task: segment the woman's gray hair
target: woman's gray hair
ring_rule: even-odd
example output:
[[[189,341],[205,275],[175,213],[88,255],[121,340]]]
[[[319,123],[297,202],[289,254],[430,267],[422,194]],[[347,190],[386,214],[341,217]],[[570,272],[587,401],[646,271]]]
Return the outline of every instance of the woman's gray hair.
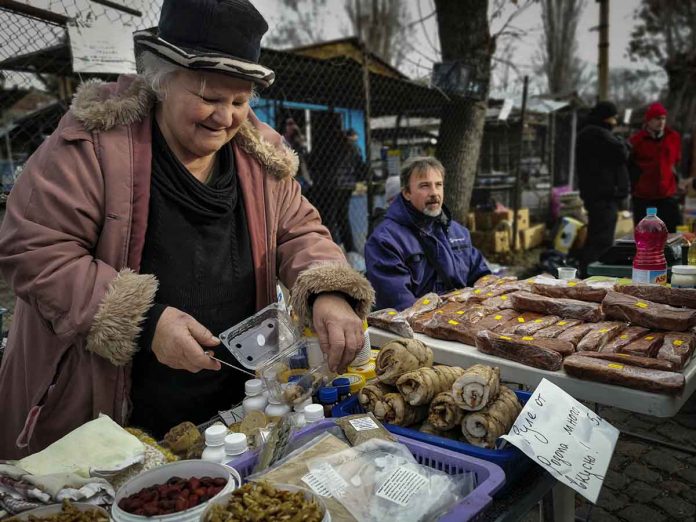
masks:
[[[144,51],[138,56],[137,63],[137,69],[138,73],[155,93],[160,102],[166,98],[168,85],[176,73],[190,70],[172,63],[149,51]],[[199,95],[202,96],[205,90],[206,82],[205,76],[199,74],[200,80]],[[254,101],[258,96],[256,84],[252,84],[252,94],[249,102]]]
[[[433,169],[441,173],[443,178],[445,177],[445,169],[441,162],[432,156],[416,156],[408,159],[401,168],[400,177],[401,188],[403,189],[409,186],[411,175],[415,172],[420,172],[429,169]]]

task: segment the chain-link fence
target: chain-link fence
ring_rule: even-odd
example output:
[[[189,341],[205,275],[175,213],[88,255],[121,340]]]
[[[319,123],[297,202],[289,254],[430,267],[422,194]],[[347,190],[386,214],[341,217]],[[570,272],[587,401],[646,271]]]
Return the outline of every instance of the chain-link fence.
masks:
[[[385,179],[398,173],[402,161],[412,154],[434,154],[439,140],[440,117],[451,101],[442,91],[411,80],[363,48],[357,39],[348,38],[286,51],[263,49],[261,62],[275,71],[277,81],[256,100],[254,109],[259,118],[283,134],[302,158],[298,179],[307,198],[317,207],[336,240],[348,251],[362,254],[372,216],[386,205],[384,195]],[[106,20],[128,32],[157,25],[161,2],[143,0],[136,9],[106,0],[47,0],[40,9],[19,1],[5,1],[0,8],[0,73],[3,77],[0,110],[0,165],[5,193],[11,188],[13,177],[26,159],[56,127],[79,83],[93,75],[109,81],[116,75],[75,74],[66,26],[75,23],[85,25]],[[492,198],[509,205],[518,160],[519,120],[500,124],[492,117],[487,124],[472,204],[484,203]],[[529,122],[525,134],[522,169],[527,195],[522,194],[522,203],[535,206],[534,216],[544,222],[552,180],[550,172],[554,163],[552,130],[546,117]]]

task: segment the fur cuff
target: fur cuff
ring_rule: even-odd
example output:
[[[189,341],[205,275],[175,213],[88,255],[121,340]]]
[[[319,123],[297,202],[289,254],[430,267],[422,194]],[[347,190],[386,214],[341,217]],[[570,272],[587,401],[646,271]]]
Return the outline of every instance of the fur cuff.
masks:
[[[357,315],[364,320],[374,304],[375,296],[374,290],[365,277],[345,263],[324,263],[310,268],[302,272],[297,279],[291,291],[290,303],[294,311],[303,325],[311,324],[312,313],[310,303],[311,296],[325,292],[342,292],[355,300],[354,308]]]
[[[104,298],[99,307],[88,335],[86,349],[107,359],[115,365],[120,366],[127,364],[137,350],[136,340],[141,330],[141,325],[149,308],[152,306],[158,285],[157,279],[152,275],[138,274],[128,269],[120,271],[110,285]]]
[[[243,123],[234,139],[245,152],[258,159],[261,164],[265,166],[267,171],[278,179],[282,179],[286,177],[291,177],[295,175],[299,166],[299,158],[294,151],[283,143],[277,147],[265,140],[258,130],[257,130],[249,120]]]

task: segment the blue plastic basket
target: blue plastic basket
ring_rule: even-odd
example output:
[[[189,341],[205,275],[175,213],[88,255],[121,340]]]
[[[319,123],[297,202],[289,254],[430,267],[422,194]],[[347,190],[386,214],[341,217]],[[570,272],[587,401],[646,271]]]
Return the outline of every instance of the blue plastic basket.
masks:
[[[435,435],[424,433],[410,428],[384,423],[385,428],[392,433],[452,451],[470,456],[494,463],[502,468],[506,475],[506,486],[497,495],[502,494],[523,475],[532,463],[519,449],[510,445],[502,449],[486,449],[462,442]],[[358,395],[353,395],[332,408],[332,417],[342,417],[366,412],[358,402]],[[531,396],[531,392],[515,391],[521,404],[525,405]]]
[[[475,473],[477,487],[438,520],[446,522],[461,522],[478,520],[492,500],[492,496],[505,484],[505,474],[499,466],[470,456],[457,453],[400,435],[396,434],[397,441],[407,446],[416,459],[421,465],[453,475],[469,472]],[[227,463],[238,471],[242,479],[246,479],[252,472],[257,460],[258,453],[250,452],[245,455]],[[291,436],[291,440],[297,438],[320,433],[335,425],[332,418],[311,424]]]

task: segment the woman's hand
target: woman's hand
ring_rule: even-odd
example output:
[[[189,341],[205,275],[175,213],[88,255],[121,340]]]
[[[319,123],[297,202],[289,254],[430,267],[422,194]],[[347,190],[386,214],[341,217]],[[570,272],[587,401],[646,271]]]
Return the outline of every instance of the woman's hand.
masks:
[[[364,339],[361,321],[343,295],[339,293],[322,293],[317,296],[313,305],[313,325],[319,339],[321,348],[328,358],[329,368],[334,372],[343,371],[355,357],[363,345]]]
[[[159,362],[174,369],[183,369],[195,373],[203,369],[220,370],[220,363],[207,356],[203,348],[217,346],[221,342],[211,332],[189,315],[173,307],[167,307],[161,315],[157,323],[151,347]]]

